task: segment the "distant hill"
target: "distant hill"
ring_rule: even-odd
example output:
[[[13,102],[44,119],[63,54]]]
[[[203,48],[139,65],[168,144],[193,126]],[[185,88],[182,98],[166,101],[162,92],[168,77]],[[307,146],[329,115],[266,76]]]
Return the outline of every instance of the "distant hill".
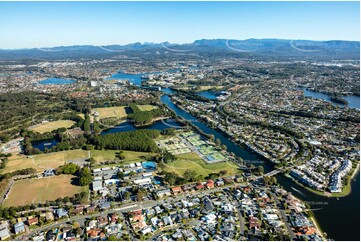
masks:
[[[324,41],[298,40],[272,39],[249,39],[245,40],[209,39],[201,39],[188,44],[172,44],[168,42],[158,43],[135,43],[124,45],[95,46],[91,45],[71,46],[62,46],[50,48],[17,49],[9,50],[0,49],[0,60],[25,59],[45,59],[90,58],[103,58],[121,55],[128,55],[139,56],[146,55],[149,59],[149,55],[160,55],[164,54],[185,55],[214,56],[214,55],[238,57],[258,57],[271,58],[320,59],[330,60],[333,59],[360,59],[360,41],[342,41],[338,40]]]

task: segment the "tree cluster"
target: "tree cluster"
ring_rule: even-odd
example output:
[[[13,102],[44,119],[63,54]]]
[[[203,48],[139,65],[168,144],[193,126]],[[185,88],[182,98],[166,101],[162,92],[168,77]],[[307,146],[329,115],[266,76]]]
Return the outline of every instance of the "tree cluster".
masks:
[[[158,137],[160,134],[160,130],[137,130],[133,131],[123,132],[109,134],[98,136],[93,139],[97,149],[127,150],[140,151],[151,152],[155,152],[159,150],[158,146],[154,143],[153,139]]]

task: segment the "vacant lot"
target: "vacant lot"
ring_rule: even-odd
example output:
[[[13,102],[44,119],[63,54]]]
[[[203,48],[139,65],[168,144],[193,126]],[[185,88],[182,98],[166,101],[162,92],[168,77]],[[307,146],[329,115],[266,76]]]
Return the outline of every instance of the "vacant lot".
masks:
[[[123,165],[141,161],[146,161],[148,156],[152,155],[152,153],[144,152],[128,151],[124,150],[123,153],[125,157],[125,159],[119,163]],[[98,163],[99,166],[102,166],[101,162],[102,163],[106,161],[113,160],[115,159],[115,155],[120,151],[114,150],[92,150],[91,153],[91,157],[95,159]]]
[[[207,164],[195,153],[189,153],[187,154],[181,154],[176,156],[177,160],[173,162],[167,163],[164,169],[169,172],[174,172],[182,176],[186,170],[193,170],[197,172],[197,175],[201,175],[206,176],[212,173],[217,173],[223,170],[227,170],[228,174],[233,175],[238,172],[238,167],[230,162],[221,162],[213,164]]]
[[[158,107],[153,105],[137,105],[140,110],[143,111],[149,111],[155,109],[159,108]]]
[[[44,202],[47,200],[55,200],[60,197],[71,196],[81,192],[81,186],[77,186],[72,184],[76,178],[76,177],[69,175],[60,175],[51,177],[36,179],[27,179],[16,181],[11,189],[8,198],[4,202],[4,206],[8,207],[11,206],[27,205],[28,204],[40,202]]]
[[[59,121],[55,121],[39,124],[38,124],[29,128],[30,130],[41,133],[50,132],[59,128],[70,128],[76,122],[69,120],[57,120]]]
[[[116,107],[98,108],[92,109],[100,114],[98,118],[100,119],[113,117],[116,118],[123,118],[127,116],[124,106],[120,106]]]

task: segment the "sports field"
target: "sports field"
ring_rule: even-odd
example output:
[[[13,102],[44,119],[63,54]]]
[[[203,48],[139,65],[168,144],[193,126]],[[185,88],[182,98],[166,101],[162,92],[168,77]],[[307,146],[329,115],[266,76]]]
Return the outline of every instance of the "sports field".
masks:
[[[40,133],[50,132],[59,128],[70,128],[76,122],[69,120],[58,120],[56,121],[48,122],[35,125],[29,128],[31,130]]]
[[[143,111],[148,111],[158,108],[157,106],[151,105],[137,105],[140,110]]]
[[[223,170],[227,170],[229,175],[233,175],[239,172],[238,167],[230,162],[221,162],[212,164],[208,164],[203,161],[196,153],[193,152],[191,153],[176,155],[177,159],[178,160],[165,164],[164,170],[170,172],[174,172],[182,176],[186,170],[191,170],[196,171],[197,175],[201,175],[206,176],[212,173],[217,173]]]
[[[60,197],[71,196],[81,192],[81,186],[76,186],[71,183],[74,182],[75,176],[69,175],[60,175],[51,177],[36,179],[27,179],[16,181],[11,189],[7,199],[6,198],[3,204],[6,207],[14,206],[25,205],[33,203],[55,200]]]
[[[113,117],[118,118],[122,118],[127,116],[125,109],[125,106],[119,106],[117,107],[96,108],[92,109],[100,114],[98,118],[100,119]]]

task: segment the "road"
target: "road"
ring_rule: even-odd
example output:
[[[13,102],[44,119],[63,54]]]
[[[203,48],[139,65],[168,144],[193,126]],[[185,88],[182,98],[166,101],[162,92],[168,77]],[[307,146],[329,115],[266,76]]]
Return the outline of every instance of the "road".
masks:
[[[295,239],[296,237],[288,222],[287,218],[283,209],[281,209],[282,205],[275,194],[273,192],[269,191],[268,192],[273,198],[276,202],[279,212],[281,215],[283,220],[290,235],[292,239]]]

